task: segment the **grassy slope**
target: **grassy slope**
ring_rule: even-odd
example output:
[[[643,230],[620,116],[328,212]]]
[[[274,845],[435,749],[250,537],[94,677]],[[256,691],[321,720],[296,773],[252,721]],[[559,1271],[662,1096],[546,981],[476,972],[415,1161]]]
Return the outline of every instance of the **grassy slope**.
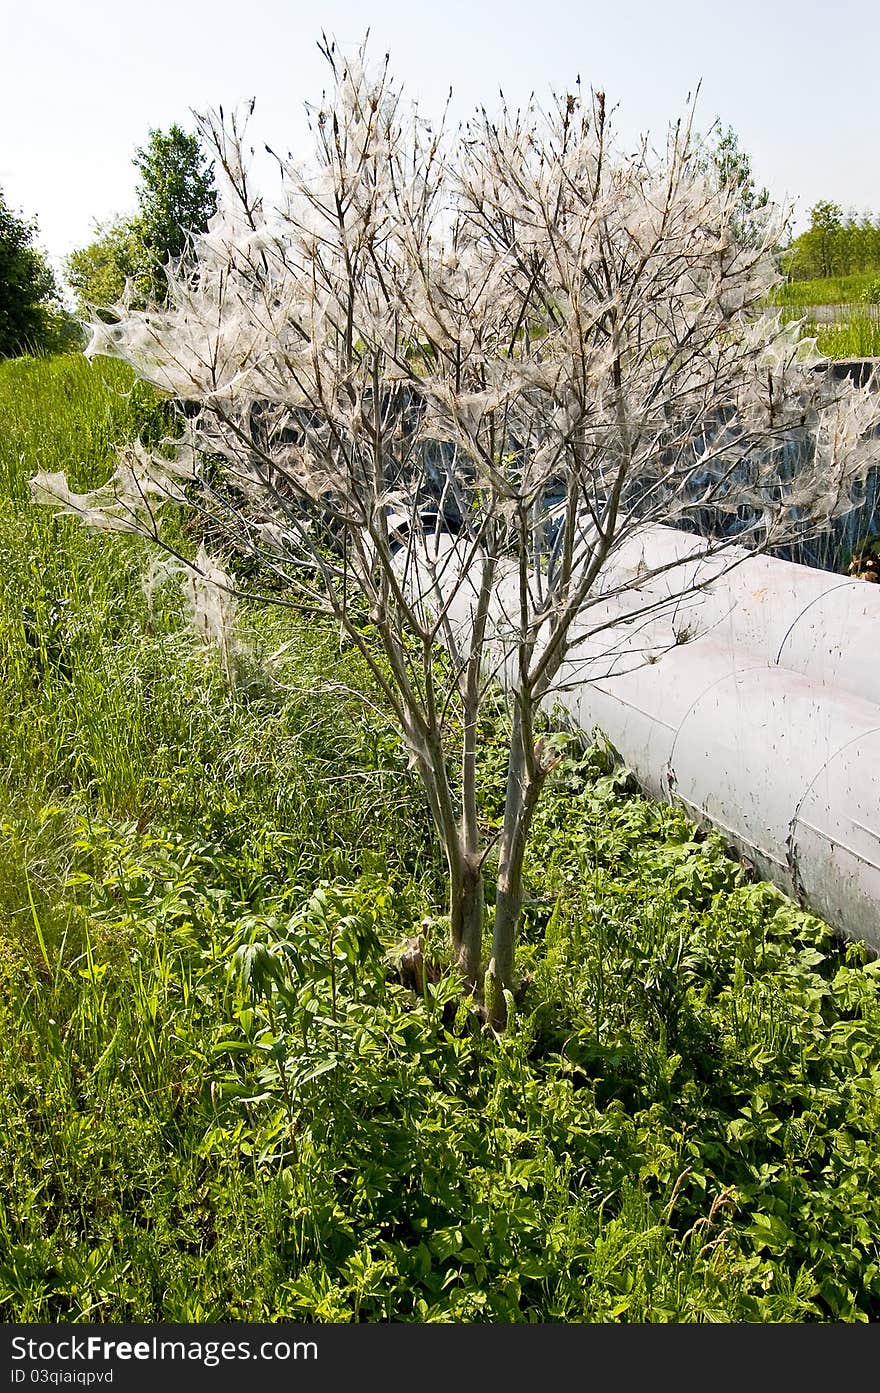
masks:
[[[76,463],[83,486],[106,470],[113,442],[153,421],[146,398],[117,395],[125,375],[69,359],[0,368],[0,944],[0,1087],[5,1115],[0,1145],[0,1314],[14,1320],[858,1320],[880,1312],[880,1062],[877,972],[768,887],[749,884],[715,838],[700,839],[679,812],[637,799],[595,752],[566,761],[538,814],[522,955],[530,980],[513,1032],[501,1043],[487,1036],[444,976],[417,999],[398,985],[387,954],[418,923],[442,961],[441,883],[419,791],[380,718],[343,690],[364,681],[333,635],[271,615],[244,615],[241,683],[228,694],[215,664],[194,654],[170,590],[150,614],[140,585],[148,558],[129,538],[92,537],[24,504],[26,475]],[[487,773],[483,816],[497,817],[500,781]],[[264,658],[290,643],[274,680]]]

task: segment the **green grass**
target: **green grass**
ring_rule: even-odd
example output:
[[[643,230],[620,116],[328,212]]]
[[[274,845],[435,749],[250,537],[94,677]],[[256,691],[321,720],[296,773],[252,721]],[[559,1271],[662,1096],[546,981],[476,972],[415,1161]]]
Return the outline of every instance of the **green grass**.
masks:
[[[865,291],[877,281],[880,271],[876,270],[855,273],[851,275],[809,280],[790,280],[779,286],[770,296],[770,303],[782,306],[800,306],[843,304],[855,304],[860,302]]]
[[[154,440],[164,427],[165,416],[152,395],[123,365],[106,358],[90,363],[79,353],[44,359],[22,358],[0,363],[0,418],[4,424],[0,443],[0,500],[21,502],[26,496],[26,480],[38,470],[70,469],[74,485],[85,490],[107,475],[114,446],[141,430]]]
[[[804,335],[816,338],[818,351],[834,359],[880,357],[880,315],[873,313],[863,298],[877,289],[879,272],[875,270],[842,277],[788,282],[777,288],[770,297],[770,303],[796,313],[812,306],[829,305],[846,305],[851,307],[848,317],[838,322],[828,324],[809,321],[804,325]]]
[[[877,966],[743,870],[676,810],[642,800],[598,752],[571,748],[537,812],[521,951],[526,983],[512,1031],[499,1042],[459,998],[446,967],[442,876],[420,791],[381,715],[357,699],[366,676],[332,631],[276,613],[243,611],[239,681],[228,691],[217,663],[194,650],[170,586],[150,613],[141,587],[148,553],[132,538],[92,536],[25,503],[29,473],[75,465],[82,485],[109,471],[113,444],[135,429],[159,434],[162,412],[122,372],[72,359],[0,365],[0,926],[0,1319],[23,1321],[858,1321],[880,1316],[880,1001]],[[418,997],[399,984],[393,950],[420,927],[437,976]],[[482,815],[498,815],[503,739],[489,720]]]
[[[880,357],[880,313],[870,314],[867,309],[861,311],[855,310],[847,322],[831,325],[811,325],[806,332],[816,337],[818,351],[834,359],[863,358]]]

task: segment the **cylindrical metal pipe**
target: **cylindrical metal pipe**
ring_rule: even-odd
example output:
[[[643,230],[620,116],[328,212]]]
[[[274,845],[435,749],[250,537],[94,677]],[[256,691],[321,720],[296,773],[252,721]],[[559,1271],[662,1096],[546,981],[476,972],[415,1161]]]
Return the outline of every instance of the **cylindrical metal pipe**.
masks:
[[[766,877],[845,935],[863,940],[880,952],[880,703],[781,665],[786,653],[806,665],[823,663],[818,640],[799,657],[796,644],[807,644],[807,614],[814,609],[814,631],[850,587],[808,572],[822,582],[808,605],[800,606],[799,569],[764,557],[743,560],[739,585],[746,617],[684,642],[678,610],[647,616],[626,607],[652,601],[652,592],[602,600],[579,622],[580,634],[545,704],[562,706],[571,720],[588,734],[600,730],[651,795],[679,801],[698,822],[709,822]],[[446,605],[459,648],[465,652],[477,594],[474,575],[461,573],[466,552],[460,540],[432,538],[409,556],[406,585],[431,610]],[[518,580],[511,574],[501,577],[494,593],[489,631],[499,673],[516,629]],[[731,608],[730,575],[713,580],[709,602]],[[661,535],[651,560],[682,543]],[[748,595],[748,586],[769,575],[768,595]],[[755,634],[754,648],[739,641],[744,634]],[[842,627],[850,616],[845,608],[837,618]],[[792,603],[795,618],[784,612],[784,602]],[[873,588],[855,581],[860,593]],[[825,634],[826,649],[836,636]]]
[[[555,698],[586,733],[600,729],[649,794],[679,801],[697,822],[711,824],[766,877],[843,933],[880,949],[880,804],[876,771],[880,765],[880,706],[745,655],[732,670],[729,649],[704,640],[670,648],[654,662],[604,676],[598,645],[590,658],[571,663],[565,674],[565,689]]]
[[[609,559],[604,575],[604,587],[637,586],[636,595],[665,603],[668,621],[682,638],[704,635],[734,654],[744,649],[825,685],[838,687],[880,703],[880,587],[733,547],[705,556],[705,540],[674,529],[654,525],[630,540]],[[620,596],[628,609],[638,604],[631,589]],[[658,576],[650,574],[675,562]]]

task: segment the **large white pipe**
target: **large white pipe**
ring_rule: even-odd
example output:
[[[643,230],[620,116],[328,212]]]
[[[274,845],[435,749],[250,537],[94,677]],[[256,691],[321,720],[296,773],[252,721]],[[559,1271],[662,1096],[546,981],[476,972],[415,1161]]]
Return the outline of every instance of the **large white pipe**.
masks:
[[[766,877],[845,935],[880,947],[880,704],[843,687],[784,666],[786,653],[823,673],[824,650],[850,660],[840,631],[823,634],[819,620],[832,613],[837,591],[872,592],[857,616],[872,614],[873,588],[862,582],[835,584],[834,579],[787,563],[751,557],[729,576],[717,577],[708,593],[709,602],[733,617],[737,593],[744,613],[709,626],[709,635],[681,643],[680,612],[640,617],[625,607],[645,602],[646,594],[609,599],[590,611],[549,703],[559,704],[584,732],[601,731],[651,795],[680,802],[697,822],[709,822]],[[462,542],[443,535],[425,541],[432,563],[410,552],[406,585],[434,611],[446,595],[451,625],[464,651],[477,595],[476,567],[461,577]],[[492,633],[502,647],[515,611],[516,583],[503,576],[493,596]],[[677,534],[644,539],[654,568],[673,549],[701,543]],[[842,664],[848,682],[857,683],[861,669],[850,661]],[[838,615],[841,630],[852,633],[852,609]],[[863,685],[871,687],[874,672],[866,656]],[[611,624],[603,633],[592,632],[602,620]]]
[[[622,594],[620,599],[630,608],[646,601],[665,602],[668,619],[681,637],[704,635],[734,654],[744,649],[823,684],[880,702],[880,587],[734,547],[705,557],[705,540],[671,528],[653,526],[638,534],[609,559],[602,580],[604,588],[636,586],[636,591]]]
[[[880,949],[880,706],[741,653],[733,668],[728,648],[703,640],[670,648],[655,661],[609,676],[598,642],[590,656],[567,664],[563,689],[554,698],[585,733],[600,729],[649,793],[681,803],[696,821],[711,823],[770,880],[843,933]]]

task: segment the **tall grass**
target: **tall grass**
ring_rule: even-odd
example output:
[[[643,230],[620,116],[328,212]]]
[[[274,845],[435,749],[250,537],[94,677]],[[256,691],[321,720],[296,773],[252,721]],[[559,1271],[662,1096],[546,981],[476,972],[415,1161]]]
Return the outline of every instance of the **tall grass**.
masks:
[[[75,486],[86,489],[99,483],[108,472],[115,446],[142,430],[155,435],[164,422],[162,409],[153,394],[122,364],[102,357],[91,363],[80,354],[73,354],[50,358],[18,358],[0,364],[0,417],[4,425],[0,441],[0,500],[20,502],[25,500],[27,479],[38,470],[70,469]]]
[[[875,270],[840,277],[802,281],[790,281],[776,288],[768,303],[796,313],[813,306],[828,305],[845,306],[847,311],[844,317],[833,323],[805,322],[803,331],[805,335],[816,338],[818,351],[834,359],[880,357],[880,310],[863,302],[865,295],[876,287],[880,273]]]
[[[136,820],[139,826],[210,828],[217,822],[235,844],[295,847],[302,874],[308,864],[314,877],[357,862],[361,844],[395,857],[396,829],[414,817],[425,846],[424,809],[384,724],[356,696],[363,679],[331,630],[299,625],[278,611],[244,613],[241,626],[242,659],[239,685],[228,695],[218,666],[195,653],[174,589],[165,586],[149,607],[142,587],[149,553],[139,539],[111,534],[90,535],[72,519],[58,519],[27,500],[27,478],[37,469],[71,469],[81,489],[97,483],[110,471],[115,444],[136,431],[161,434],[163,408],[115,364],[68,357],[50,361],[20,360],[0,367],[0,555],[0,809],[27,821],[51,803]],[[4,887],[0,859],[0,899],[19,892],[21,865],[6,860],[14,884]],[[284,666],[273,672],[263,660],[286,645]],[[360,795],[368,786],[373,808]],[[44,886],[36,864],[35,885]]]
[[[880,311],[872,313],[867,307],[863,310],[854,310],[846,322],[830,325],[817,325],[810,327],[807,332],[816,336],[818,350],[832,359],[849,359],[880,358]]]

